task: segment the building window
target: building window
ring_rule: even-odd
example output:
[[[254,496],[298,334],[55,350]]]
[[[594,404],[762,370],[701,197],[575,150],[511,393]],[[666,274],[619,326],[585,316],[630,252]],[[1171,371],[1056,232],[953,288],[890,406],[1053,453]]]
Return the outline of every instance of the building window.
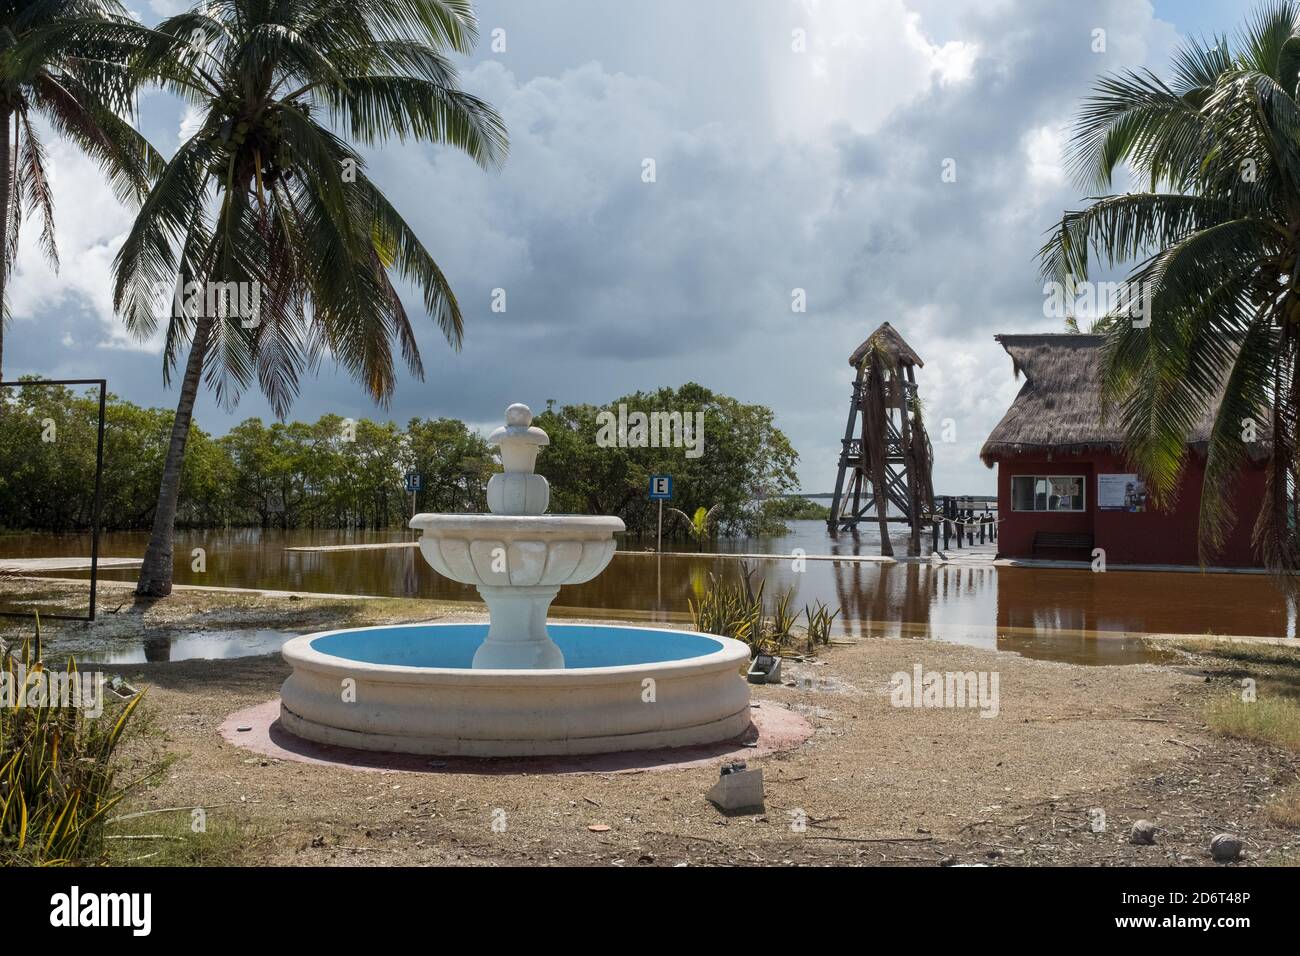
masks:
[[[1084,480],[1083,476],[1013,476],[1011,480],[1012,511],[1079,512],[1085,511]]]

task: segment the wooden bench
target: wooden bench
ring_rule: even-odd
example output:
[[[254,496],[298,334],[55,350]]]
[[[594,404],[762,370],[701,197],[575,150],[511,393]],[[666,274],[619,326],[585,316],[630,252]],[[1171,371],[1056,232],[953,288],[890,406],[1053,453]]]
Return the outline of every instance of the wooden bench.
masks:
[[[1035,558],[1052,556],[1046,552],[1070,552],[1072,556],[1081,553],[1080,561],[1091,559],[1094,546],[1093,535],[1083,534],[1036,532],[1033,541],[1033,554]]]

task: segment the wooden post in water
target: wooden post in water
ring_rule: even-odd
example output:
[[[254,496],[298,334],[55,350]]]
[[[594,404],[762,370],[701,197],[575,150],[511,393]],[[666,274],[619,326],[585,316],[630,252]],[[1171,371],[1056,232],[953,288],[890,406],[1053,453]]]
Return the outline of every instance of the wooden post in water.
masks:
[[[888,439],[885,433],[889,424],[888,395],[880,355],[872,352],[868,357],[867,392],[865,396],[861,444],[863,473],[870,475],[879,526],[881,556],[894,556],[888,529],[888,513],[889,495],[886,460]]]

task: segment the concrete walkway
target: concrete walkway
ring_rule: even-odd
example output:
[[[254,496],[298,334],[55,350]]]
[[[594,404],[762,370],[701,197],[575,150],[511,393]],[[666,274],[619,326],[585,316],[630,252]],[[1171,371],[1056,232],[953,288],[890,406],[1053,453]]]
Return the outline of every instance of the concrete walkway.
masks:
[[[957,547],[921,556],[898,555],[893,557],[873,555],[802,554],[797,557],[810,561],[825,561],[847,564],[894,564],[903,563],[973,567],[1014,567],[1091,570],[1091,561],[998,558],[996,542]],[[797,556],[792,551],[783,553],[671,552],[619,550],[617,556],[646,557],[701,558],[758,561],[791,561]],[[1259,568],[1201,567],[1191,565],[1120,564],[1110,563],[1106,569],[1112,571],[1135,571],[1230,574],[1268,574],[1266,570]],[[284,548],[290,552],[334,552],[418,548],[418,541],[341,545],[299,546]]]
[[[315,553],[377,550],[411,548],[418,548],[418,541],[404,541],[402,542],[388,542],[340,545],[302,546],[285,547],[283,550],[287,552],[298,552]]]
[[[337,600],[400,600],[401,596],[389,595],[354,594],[310,591],[269,589],[228,586],[210,586],[186,584],[173,584],[173,592],[188,591],[255,595],[265,597],[290,598],[315,598]],[[120,581],[109,579],[101,579],[97,582],[99,590],[112,589],[134,591],[137,584],[133,581]],[[86,584],[85,579],[73,579],[45,576],[25,578],[34,582],[51,582],[69,584]],[[460,602],[440,601],[439,603],[462,603]],[[17,576],[21,579],[25,576]]]
[[[8,558],[0,557],[0,574],[24,574],[58,571],[91,570],[91,557],[80,557]],[[99,569],[139,567],[142,563],[142,559],[121,557],[98,557]]]

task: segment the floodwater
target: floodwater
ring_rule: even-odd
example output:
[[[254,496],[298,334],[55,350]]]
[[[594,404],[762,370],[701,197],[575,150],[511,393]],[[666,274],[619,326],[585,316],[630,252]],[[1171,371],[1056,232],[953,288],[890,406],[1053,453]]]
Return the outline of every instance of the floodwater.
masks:
[[[1295,610],[1267,575],[1082,570],[808,560],[796,571],[795,548],[808,554],[877,555],[878,543],[871,531],[831,538],[820,521],[790,522],[793,534],[772,538],[738,539],[720,543],[725,552],[781,554],[780,559],[748,561],[770,594],[793,589],[795,609],[819,601],[842,611],[836,629],[848,638],[868,635],[941,640],[1012,651],[1031,657],[1085,663],[1132,663],[1157,659],[1149,647],[1128,635],[1134,632],[1296,637]],[[479,602],[475,589],[437,576],[414,548],[299,553],[285,548],[412,541],[413,533],[400,528],[382,532],[233,530],[183,531],[176,536],[176,583],[425,598]],[[604,573],[586,584],[563,588],[553,610],[556,616],[618,617],[648,621],[688,621],[688,601],[699,597],[711,576],[733,580],[740,572],[740,560],[708,554],[660,557],[642,550],[654,542],[628,540]],[[65,556],[89,553],[88,536],[0,535],[0,558]],[[101,538],[101,556],[139,557],[148,541],[145,533],[108,533]],[[105,579],[134,580],[135,569],[101,570]],[[194,548],[205,550],[206,571],[192,571]],[[905,537],[895,539],[896,553],[905,554]],[[60,572],[59,577],[88,577],[84,572]]]
[[[167,661],[227,659],[263,655],[276,652],[289,639],[298,635],[291,633],[262,629],[239,629],[188,633],[147,639],[140,644],[99,647],[84,651],[80,650],[71,651],[79,664],[126,664],[163,662]],[[48,655],[57,663],[61,653]]]

